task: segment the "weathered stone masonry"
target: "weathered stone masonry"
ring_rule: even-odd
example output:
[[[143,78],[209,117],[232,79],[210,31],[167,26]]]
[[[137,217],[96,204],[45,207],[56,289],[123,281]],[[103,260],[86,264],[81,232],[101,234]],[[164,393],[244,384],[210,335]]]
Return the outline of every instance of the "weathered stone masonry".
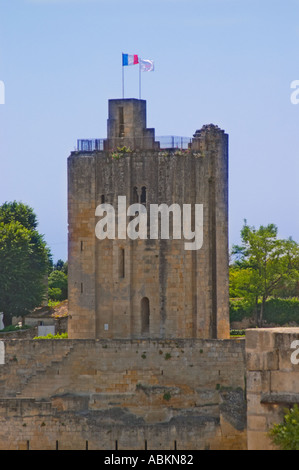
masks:
[[[108,138],[105,143],[106,151],[73,152],[68,159],[69,269],[69,308],[70,312],[69,331],[70,338],[203,338],[229,338],[228,285],[228,136],[216,126],[208,125],[195,132],[189,152],[159,151],[154,140],[154,131],[145,129],[145,102],[141,100],[109,100]],[[96,207],[104,202],[117,208],[119,196],[126,196],[128,206],[137,202],[145,205],[148,211],[151,204],[178,204],[182,209],[184,204],[203,204],[203,244],[201,249],[187,252],[184,239],[178,240],[149,239],[145,240],[115,239],[98,240],[95,235],[95,227],[98,219],[95,215]],[[111,147],[129,145],[133,152],[126,153],[116,160],[111,157]],[[143,328],[142,312],[146,302],[148,313],[148,328]]]
[[[273,424],[282,421],[285,408],[299,402],[299,349],[294,342],[299,340],[299,328],[246,330],[246,340],[125,340],[61,340],[57,341],[3,340],[1,347],[0,384],[0,450],[13,449],[102,449],[106,450],[125,449],[218,449],[237,449],[262,450],[273,449],[267,433]]]
[[[5,341],[5,363],[0,370],[0,441],[2,448],[129,449],[241,449],[246,447],[244,341],[229,341],[228,282],[228,136],[216,126],[208,125],[195,132],[188,152],[161,151],[155,139],[155,130],[146,128],[146,104],[143,100],[110,100],[106,139],[103,151],[72,152],[68,160],[69,286],[69,339],[56,342],[32,341]],[[185,239],[153,240],[108,239],[100,241],[95,236],[96,208],[101,202],[117,206],[118,196],[126,196],[128,204],[141,203],[148,209],[151,204],[177,204],[182,208],[184,204],[203,204],[203,245],[198,251],[185,250]],[[112,155],[118,147],[132,150],[114,159]]]
[[[129,449],[181,450],[212,449],[272,449],[267,433],[273,423],[282,419],[284,407],[299,402],[298,365],[291,362],[291,343],[299,337],[299,329],[281,330],[248,330],[245,340],[229,340],[228,280],[228,136],[216,126],[208,125],[195,132],[188,152],[160,151],[154,129],[146,129],[145,101],[139,100],[110,100],[109,105],[108,132],[103,151],[73,152],[68,159],[69,269],[69,340],[4,339],[0,344],[0,450],[13,449],[97,449],[102,450]],[[136,240],[120,239],[99,241],[95,236],[96,206],[104,202],[117,206],[118,196],[126,196],[129,204],[138,202],[148,208],[149,204],[204,204],[203,245],[199,251],[185,251],[184,240]],[[113,160],[110,151],[126,146],[133,150]]]
[[[179,340],[79,340],[39,341],[23,340],[5,341],[5,365],[0,367],[0,449],[55,449],[57,444],[60,449],[95,449],[113,450],[116,446],[120,449],[178,449],[246,449],[246,419],[244,351],[244,341],[226,340]]]
[[[298,352],[299,328],[268,328],[270,329],[247,330],[246,338],[247,395],[248,450],[269,450],[274,449],[267,434],[273,423],[281,423],[286,409],[291,407],[295,403],[299,404],[299,369]]]

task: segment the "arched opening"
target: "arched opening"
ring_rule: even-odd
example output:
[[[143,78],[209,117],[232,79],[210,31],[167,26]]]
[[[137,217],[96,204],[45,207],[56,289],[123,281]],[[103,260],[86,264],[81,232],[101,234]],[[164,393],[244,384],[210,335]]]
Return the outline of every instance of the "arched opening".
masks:
[[[149,334],[150,316],[150,311],[149,300],[147,297],[143,297],[141,301],[141,334],[144,335]]]
[[[146,202],[146,188],[144,185],[141,189],[141,195],[140,200],[141,204],[145,204]]]
[[[133,203],[138,203],[139,201],[138,191],[136,185],[133,189]]]

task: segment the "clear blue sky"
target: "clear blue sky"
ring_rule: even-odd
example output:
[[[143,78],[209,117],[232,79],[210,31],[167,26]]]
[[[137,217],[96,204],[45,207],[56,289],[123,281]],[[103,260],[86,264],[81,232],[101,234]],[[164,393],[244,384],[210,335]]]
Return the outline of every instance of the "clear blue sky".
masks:
[[[230,135],[230,244],[238,242],[244,218],[252,225],[275,223],[279,229],[279,237],[291,237],[299,242],[299,106],[290,103],[291,81],[299,79],[299,0],[8,0],[0,0],[0,79],[5,85],[5,104],[0,106],[0,202],[18,200],[30,205],[38,215],[39,227],[52,251],[54,259],[67,259],[67,157],[76,145],[77,138],[106,137],[108,99],[121,98],[122,90],[121,52],[136,54],[155,61],[155,72],[142,74],[142,98],[147,100],[147,126],[156,128],[156,135],[190,136],[204,124],[215,123]],[[125,97],[138,97],[138,67],[125,67]]]

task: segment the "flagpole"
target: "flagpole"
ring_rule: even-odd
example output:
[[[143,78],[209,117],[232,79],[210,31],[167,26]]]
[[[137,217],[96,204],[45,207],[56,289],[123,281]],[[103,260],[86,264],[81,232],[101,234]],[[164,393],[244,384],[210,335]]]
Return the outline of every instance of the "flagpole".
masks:
[[[124,100],[124,66],[122,66],[122,97]]]
[[[124,72],[123,57],[123,53],[122,55],[122,97],[124,100]]]
[[[141,99],[141,65],[139,62],[139,99]]]

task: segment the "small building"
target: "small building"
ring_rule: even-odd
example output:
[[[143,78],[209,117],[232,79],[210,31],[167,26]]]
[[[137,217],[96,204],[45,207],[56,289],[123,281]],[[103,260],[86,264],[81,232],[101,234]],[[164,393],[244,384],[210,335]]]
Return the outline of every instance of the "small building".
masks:
[[[25,317],[25,324],[34,327],[38,326],[38,335],[46,335],[50,333],[55,334],[60,333],[67,332],[68,310],[68,301],[66,300],[54,307],[44,306],[39,307],[33,310],[33,312]]]

